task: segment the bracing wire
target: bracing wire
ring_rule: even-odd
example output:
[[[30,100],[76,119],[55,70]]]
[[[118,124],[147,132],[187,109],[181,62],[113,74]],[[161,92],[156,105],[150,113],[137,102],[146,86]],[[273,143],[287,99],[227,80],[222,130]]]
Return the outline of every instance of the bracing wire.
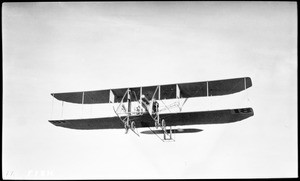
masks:
[[[63,111],[64,101],[62,101],[62,105],[61,118],[63,118],[63,113],[64,109]]]
[[[54,104],[53,106],[54,102],[54,94],[52,98],[52,102],[51,115],[51,120],[53,118],[53,114]]]

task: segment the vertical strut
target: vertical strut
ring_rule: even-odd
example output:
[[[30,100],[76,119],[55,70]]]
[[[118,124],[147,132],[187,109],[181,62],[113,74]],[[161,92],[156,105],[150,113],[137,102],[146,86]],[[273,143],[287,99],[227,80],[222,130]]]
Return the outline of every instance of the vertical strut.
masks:
[[[53,106],[54,102],[54,94],[52,94],[53,98],[52,97],[52,102],[51,115],[51,120],[53,117],[53,110],[54,104]]]
[[[130,89],[127,90],[127,94],[128,108],[128,113],[130,116],[131,112],[131,93]]]
[[[110,103],[114,103],[114,101],[115,97],[113,92],[110,88],[109,97],[109,101]]]
[[[84,93],[83,91],[82,98],[82,118],[83,116],[83,110],[84,98]]]
[[[82,104],[84,104],[84,93],[83,91],[82,98]]]
[[[130,126],[130,121],[131,107],[131,100],[130,89],[127,89],[127,93],[126,91],[127,97],[128,106],[127,111],[127,117],[126,126],[127,132]]]
[[[178,98],[179,100],[180,96],[180,89],[177,83],[176,85],[176,98]]]
[[[207,96],[209,96],[209,90],[208,81],[207,84]]]
[[[159,84],[158,89],[158,100],[160,100],[161,88]]]

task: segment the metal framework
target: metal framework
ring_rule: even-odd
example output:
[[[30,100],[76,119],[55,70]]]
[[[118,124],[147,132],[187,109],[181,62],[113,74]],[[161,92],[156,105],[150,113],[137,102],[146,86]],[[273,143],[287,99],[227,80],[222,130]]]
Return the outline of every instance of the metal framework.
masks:
[[[135,126],[135,122],[130,120],[130,116],[132,115],[131,108],[131,93],[130,89],[127,89],[127,90],[123,96],[123,97],[117,109],[113,108],[116,114],[122,122],[124,125],[125,130],[125,134],[127,134],[129,129],[131,129],[135,134],[139,136],[139,134]],[[123,109],[127,117],[123,118],[119,115],[122,114],[118,112],[121,106],[122,106]],[[127,95],[127,97],[128,106],[127,111],[123,103],[124,99]]]
[[[138,98],[135,92],[128,88],[124,94],[116,110],[113,106],[114,111],[124,125],[126,135],[128,133],[129,129],[133,131],[136,135],[140,136],[139,135],[134,121],[130,119],[133,114],[141,115],[147,112],[153,120],[156,129],[161,129],[163,132],[163,141],[175,141],[172,136],[172,129],[171,125],[169,134],[166,128],[167,125],[164,119],[160,119],[160,113],[163,109],[159,109],[159,102],[155,99],[156,95],[160,100],[160,86],[157,86],[150,100],[148,100],[146,96],[142,93],[142,89],[140,89],[140,97]],[[176,99],[179,101],[174,105],[172,104],[168,106],[161,100],[164,105],[164,109],[167,109],[171,112],[169,108],[174,106],[178,107],[181,112],[183,106],[186,102],[188,98],[185,98],[184,102],[180,105],[180,90],[178,86],[176,88]],[[136,111],[132,111],[132,101],[133,96],[138,102],[138,106],[136,107]],[[124,100],[127,96],[127,110],[125,106]],[[113,103],[112,99],[113,99],[114,95],[110,95],[110,102]],[[155,135],[156,133],[149,128]],[[122,114],[126,116],[122,118]]]

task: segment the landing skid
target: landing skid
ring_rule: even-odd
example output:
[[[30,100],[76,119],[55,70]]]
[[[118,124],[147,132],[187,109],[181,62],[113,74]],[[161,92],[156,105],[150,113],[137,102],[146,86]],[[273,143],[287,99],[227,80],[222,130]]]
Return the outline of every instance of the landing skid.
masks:
[[[165,136],[168,135],[164,133],[168,131],[162,129],[163,133],[163,137],[160,136],[157,132],[158,131],[152,130],[149,126],[148,128],[151,132],[157,136],[161,141],[166,142],[175,142],[175,139],[173,139],[172,135],[171,131],[172,133],[172,129],[170,125],[170,135],[169,133],[170,137]]]
[[[161,120],[161,124],[159,121],[159,113],[158,115],[154,117],[151,114],[152,119],[155,121],[155,125],[156,129],[160,129],[159,128],[163,131],[164,136],[163,134],[163,140],[166,141],[175,141],[172,137],[172,129],[170,125],[170,132],[169,134],[166,130],[166,124],[164,119]],[[156,134],[155,131],[154,134]]]

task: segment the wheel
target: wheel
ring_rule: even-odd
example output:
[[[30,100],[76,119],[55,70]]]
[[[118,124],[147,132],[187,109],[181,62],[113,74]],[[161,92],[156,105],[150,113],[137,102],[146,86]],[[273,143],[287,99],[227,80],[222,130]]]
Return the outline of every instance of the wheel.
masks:
[[[161,123],[163,128],[167,127],[166,126],[165,120],[163,119],[162,118],[162,123]]]
[[[129,124],[128,126],[126,122],[124,125],[125,130],[125,134],[127,134],[129,129]]]
[[[128,128],[125,124],[125,134],[127,134],[129,129]]]
[[[133,120],[131,123],[131,127],[134,131],[135,127],[135,122]]]

